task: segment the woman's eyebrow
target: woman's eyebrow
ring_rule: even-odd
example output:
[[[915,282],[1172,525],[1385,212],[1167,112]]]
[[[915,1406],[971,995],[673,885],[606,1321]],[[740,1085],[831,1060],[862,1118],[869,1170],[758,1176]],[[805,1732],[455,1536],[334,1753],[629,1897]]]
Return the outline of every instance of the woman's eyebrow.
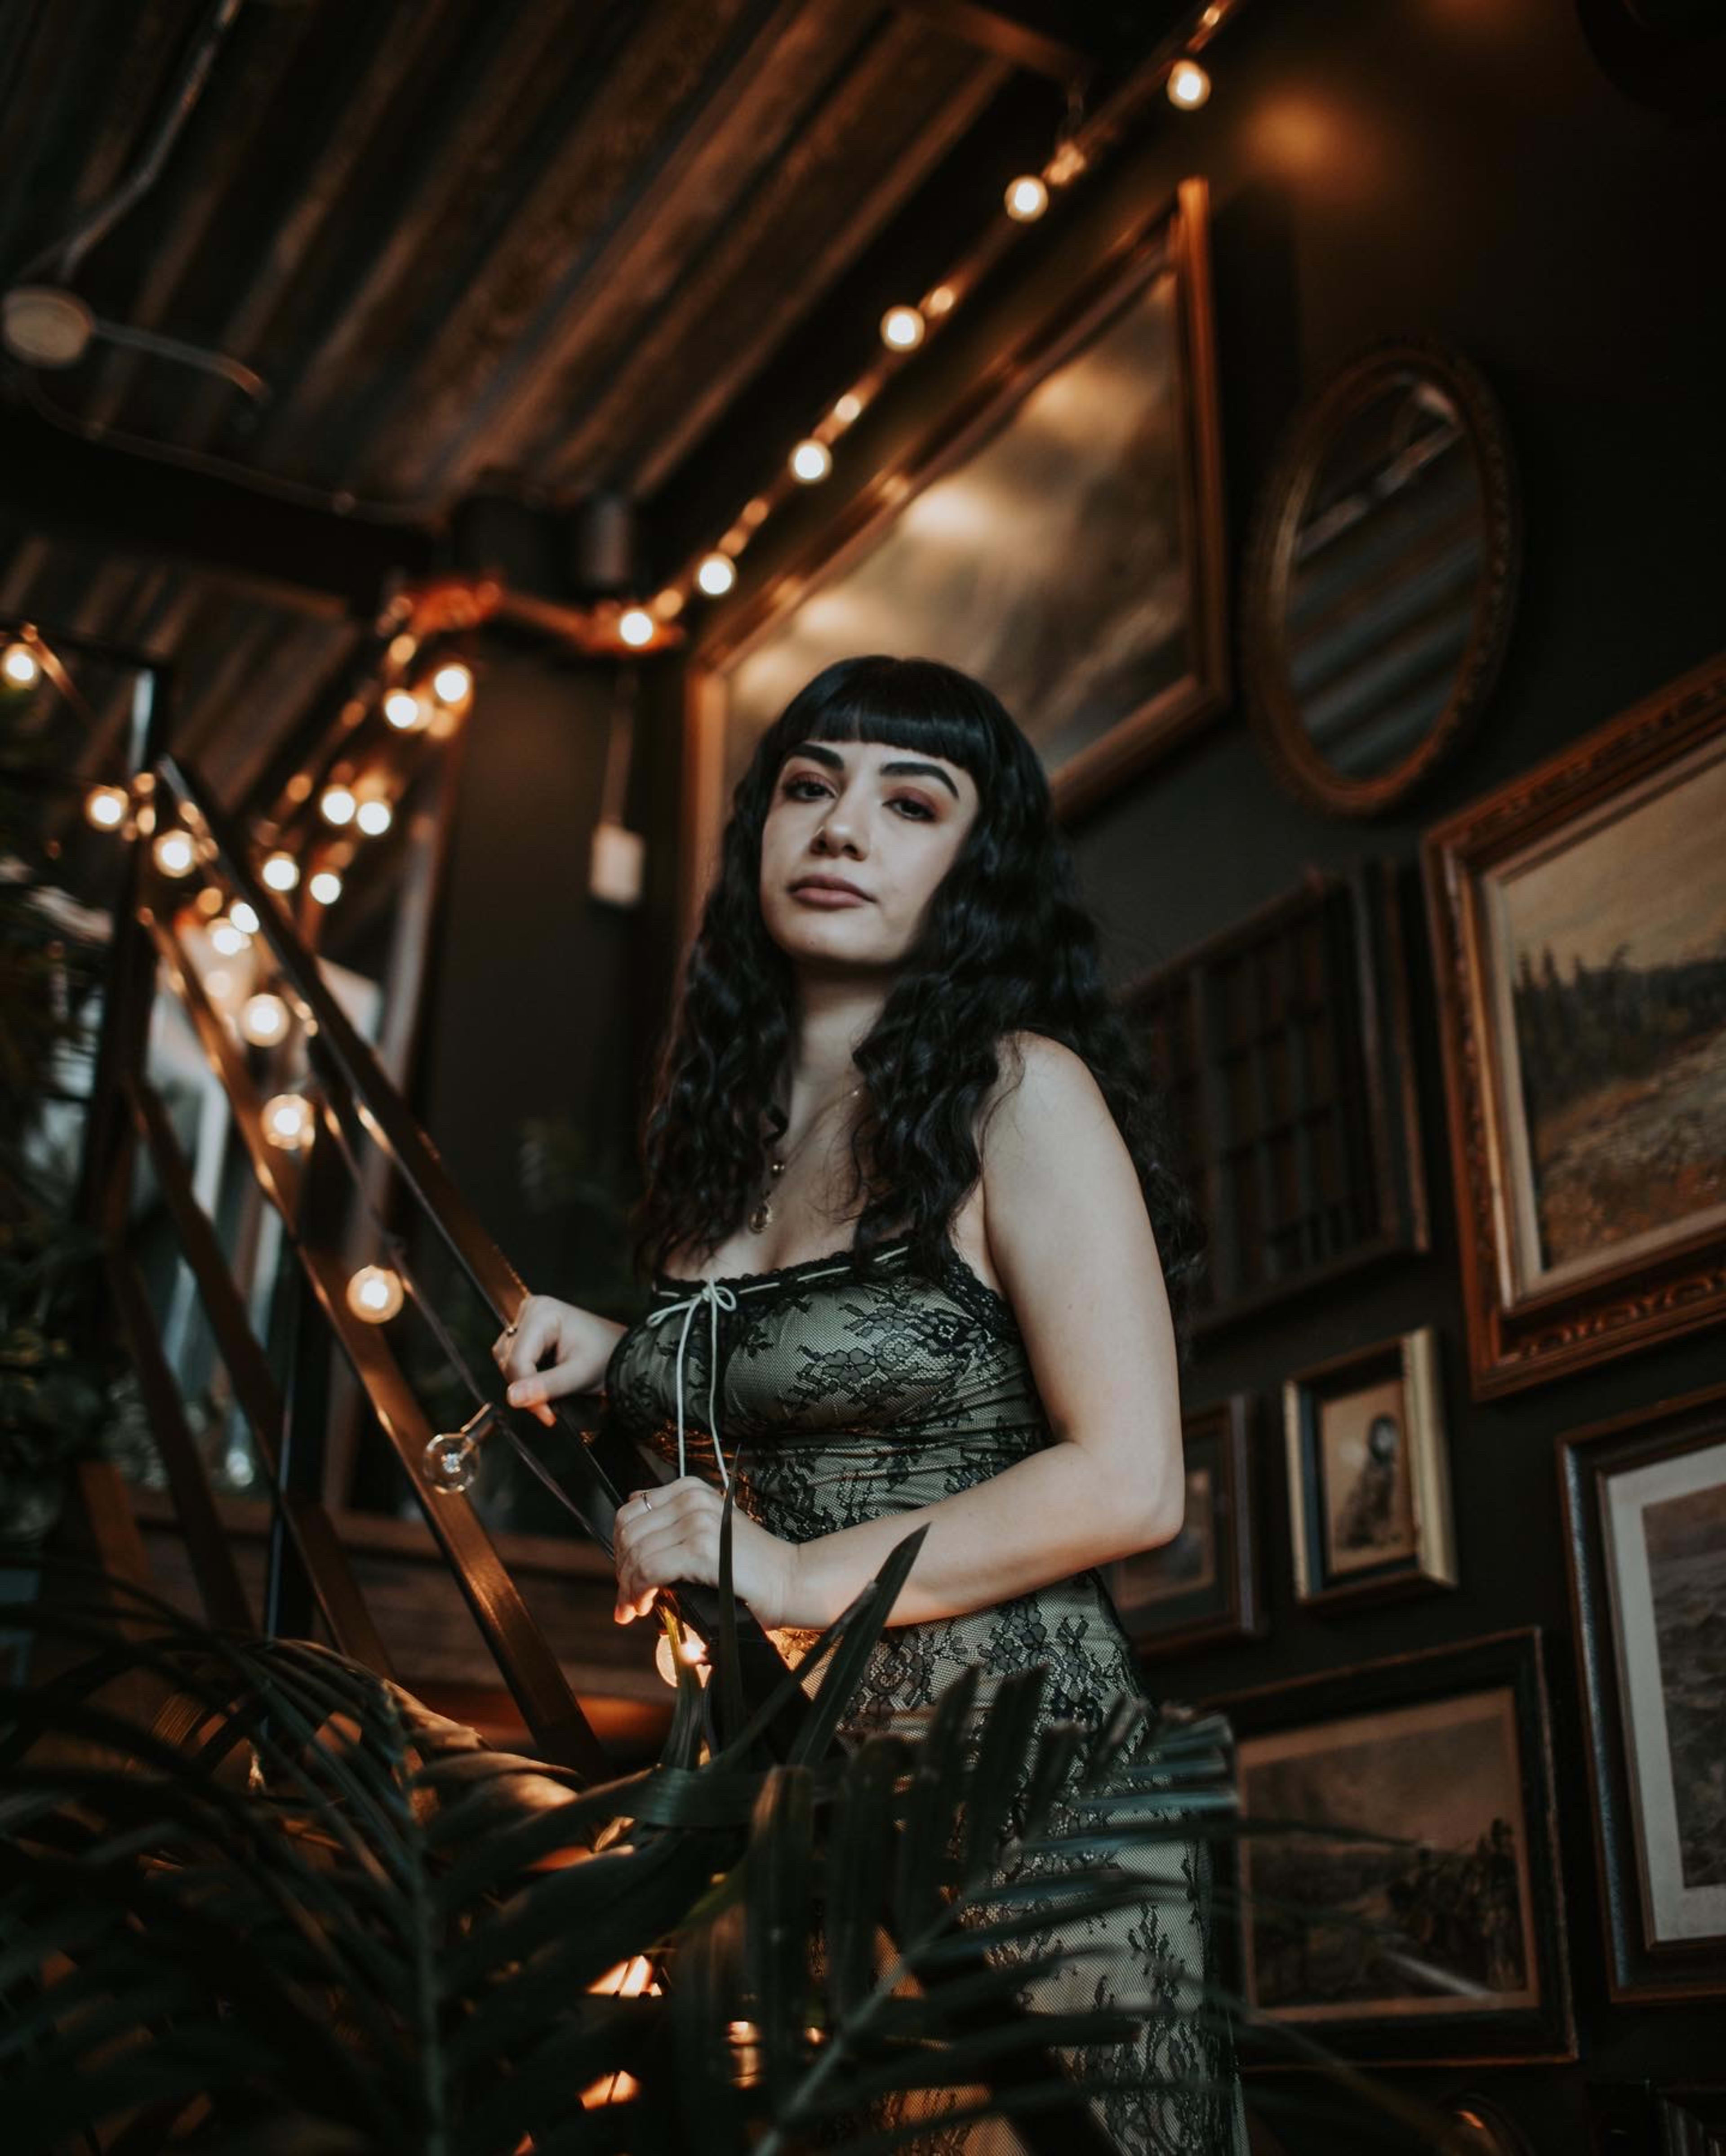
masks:
[[[959,798],[958,788],[948,773],[938,765],[919,760],[899,759],[883,762],[881,768],[885,775],[923,775],[933,778],[947,788],[956,801]],[[789,753],[807,757],[833,770],[843,772],[845,766],[843,756],[823,744],[808,742]]]

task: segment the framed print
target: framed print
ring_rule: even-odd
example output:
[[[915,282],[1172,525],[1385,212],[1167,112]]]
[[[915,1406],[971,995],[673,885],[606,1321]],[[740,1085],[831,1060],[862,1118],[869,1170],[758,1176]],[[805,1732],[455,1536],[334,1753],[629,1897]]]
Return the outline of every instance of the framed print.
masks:
[[[1120,999],[1124,1019],[1142,1034],[1179,1130],[1209,1240],[1208,1261],[1194,1284],[1192,1327],[1194,1337],[1391,1254],[1427,1248],[1428,1224],[1409,1031],[1400,902],[1394,864],[1369,859],[1343,877],[1311,869],[1294,891],[1127,988]]]
[[[1241,1392],[1183,1418],[1187,1508],[1180,1532],[1169,1543],[1104,1566],[1103,1575],[1122,1624],[1141,1659],[1155,1659],[1260,1634],[1264,1624],[1259,1564],[1252,1396]]]
[[[1322,1607],[1456,1584],[1448,1455],[1434,1328],[1422,1327],[1386,1342],[1353,1350],[1290,1376],[1284,1384],[1284,1416],[1297,1599]]]
[[[1120,235],[1080,278],[1056,257],[1004,340],[996,316],[953,326],[922,361],[934,387],[927,417],[810,547],[761,588],[718,613],[691,654],[686,773],[692,814],[686,851],[698,891],[710,876],[727,802],[758,739],[803,684],[838,657],[876,651],[937,658],[979,677],[999,696],[1042,755],[1060,814],[1075,815],[1223,707],[1228,691],[1223,498],[1205,182],[1184,181],[1174,202]]]
[[[1582,1430],[1559,1440],[1575,1641],[1587,1717],[1595,1842],[1615,2000],[1726,1994],[1726,1388],[1717,1388]]]
[[[1210,1700],[1229,1714],[1236,1736],[1242,1817],[1263,1826],[1241,1837],[1236,1861],[1238,1984],[1263,2029],[1242,2031],[1249,2063],[1281,2069],[1302,2062],[1275,2039],[1277,2023],[1310,2031],[1341,2055],[1389,2064],[1571,2058],[1574,2045],[1554,1822],[1549,1730],[1539,1634],[1526,1629]],[[1292,1823],[1322,1825],[1323,1835],[1300,1831]]]
[[[1720,1321],[1726,1314],[1726,658],[1718,658],[1427,833],[1423,854],[1441,1010],[1473,1394],[1491,1398]]]

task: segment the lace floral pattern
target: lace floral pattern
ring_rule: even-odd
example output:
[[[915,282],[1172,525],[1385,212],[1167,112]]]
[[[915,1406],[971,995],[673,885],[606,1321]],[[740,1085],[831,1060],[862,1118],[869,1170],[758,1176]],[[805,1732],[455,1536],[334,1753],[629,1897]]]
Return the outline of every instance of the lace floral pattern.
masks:
[[[742,1508],[780,1537],[799,1543],[886,1514],[912,1512],[983,1481],[1053,1440],[1012,1308],[949,1249],[939,1281],[927,1281],[903,1261],[903,1248],[861,1275],[839,1256],[726,1279],[737,1306],[718,1311],[717,1372],[711,1371],[711,1312],[700,1282],[660,1276],[653,1295],[665,1322],[641,1322],[619,1339],[607,1374],[608,1411],[630,1436],[676,1462],[680,1307],[684,1307],[682,1403],[690,1469],[717,1481],[713,1433],[705,1426],[711,1375],[720,1437]],[[1025,2003],[1045,2012],[1104,2003],[1155,2003],[1133,2059],[1117,2046],[1096,2056],[1067,2055],[1076,2071],[1120,2080],[1094,2107],[1118,2148],[1154,2156],[1245,2156],[1246,2131],[1229,2044],[1191,2009],[1213,1969],[1208,1853],[1199,1840],[1149,1844],[1130,1859],[1146,1880],[1144,1899],[1076,1927],[1064,1922],[1022,1943],[1025,1956],[1072,1949],[1073,1958],[1024,1990]],[[856,1738],[882,1729],[914,1735],[935,1698],[968,1666],[979,1670],[979,1707],[1009,1671],[1044,1666],[1043,1720],[1097,1724],[1117,1695],[1139,1690],[1138,1671],[1099,1574],[1090,1571],[960,1617],[890,1628],[873,1652],[848,1729]],[[941,2128],[926,2096],[915,2116],[930,2118],[914,2145],[929,2156],[995,2156],[1020,2145],[1005,2121]],[[1013,1851],[1017,1808],[998,1875],[1003,1883],[1049,1870],[1055,1859]],[[789,1661],[802,1659],[814,1635],[788,1629],[773,1635]],[[1146,1732],[1122,1758],[1128,1765],[1150,1740]]]

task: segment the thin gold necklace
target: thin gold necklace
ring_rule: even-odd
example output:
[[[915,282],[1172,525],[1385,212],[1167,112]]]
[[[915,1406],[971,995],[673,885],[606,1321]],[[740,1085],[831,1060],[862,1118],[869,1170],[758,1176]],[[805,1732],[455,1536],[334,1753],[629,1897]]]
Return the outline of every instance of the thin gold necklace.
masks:
[[[788,1155],[770,1155],[769,1171],[772,1180],[747,1220],[748,1230],[757,1234],[763,1232],[774,1218],[771,1192],[791,1162],[797,1158],[823,1118],[831,1108],[853,1098],[865,1091],[865,1086],[860,1084],[837,1099],[824,1105],[810,1121]]]

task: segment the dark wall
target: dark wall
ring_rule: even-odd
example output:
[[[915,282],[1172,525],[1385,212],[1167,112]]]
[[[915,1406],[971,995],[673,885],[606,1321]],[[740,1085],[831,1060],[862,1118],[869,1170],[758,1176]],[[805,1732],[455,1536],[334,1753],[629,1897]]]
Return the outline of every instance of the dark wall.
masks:
[[[1189,173],[1210,182],[1233,581],[1250,511],[1290,413],[1362,344],[1402,331],[1449,338],[1485,372],[1506,409],[1524,498],[1528,555],[1508,660],[1480,734],[1410,811],[1361,825],[1309,812],[1277,790],[1237,710],[1084,821],[1073,839],[1117,986],[1289,888],[1307,863],[1338,868],[1372,852],[1400,863],[1410,944],[1415,1062],[1436,1247],[1220,1339],[1200,1357],[1187,1388],[1192,1406],[1246,1389],[1259,1397],[1271,1624],[1267,1640],[1156,1671],[1153,1688],[1200,1697],[1524,1625],[1543,1627],[1549,1651],[1564,1881],[1581,2035],[1579,2066],[1431,2070],[1410,2078],[1431,2092],[1488,2087],[1552,2156],[1587,2147],[1583,2078],[1677,2075],[1708,2066],[1718,2016],[1695,2009],[1608,2010],[1560,1528],[1554,1444],[1558,1433],[1718,1379],[1723,1363],[1718,1334],[1617,1362],[1488,1407],[1469,1404],[1441,1061],[1417,863],[1420,833],[1441,815],[1580,736],[1713,650],[1723,639],[1720,504],[1726,321],[1703,310],[1718,254],[1720,128],[1685,127],[1628,102],[1595,66],[1566,0],[1254,0],[1209,54],[1215,94],[1196,116],[1163,110],[1061,235],[1021,254],[1021,299],[1060,251],[1075,262],[1159,204]],[[1302,1614],[1293,1604],[1279,1389],[1288,1370],[1427,1322],[1441,1331],[1462,1583],[1458,1590],[1345,1619]],[[814,491],[762,533],[750,556],[772,560],[829,504]],[[913,425],[919,377],[909,370],[898,417]],[[1004,336],[1016,302],[997,295]],[[783,448],[758,444],[757,472]]]
[[[645,1015],[642,960],[645,914],[594,900],[587,889],[593,828],[599,816],[614,675],[608,665],[557,661],[544,650],[491,639],[483,646],[429,971],[432,993],[414,1075],[415,1106],[455,1181],[532,1289],[609,1310],[624,1291],[624,1251],[593,1209],[572,1201],[543,1210],[532,1203],[521,1169],[523,1126],[534,1118],[565,1119],[583,1136],[596,1176],[634,1183],[633,1129]],[[655,776],[645,756],[633,772],[629,818]]]

